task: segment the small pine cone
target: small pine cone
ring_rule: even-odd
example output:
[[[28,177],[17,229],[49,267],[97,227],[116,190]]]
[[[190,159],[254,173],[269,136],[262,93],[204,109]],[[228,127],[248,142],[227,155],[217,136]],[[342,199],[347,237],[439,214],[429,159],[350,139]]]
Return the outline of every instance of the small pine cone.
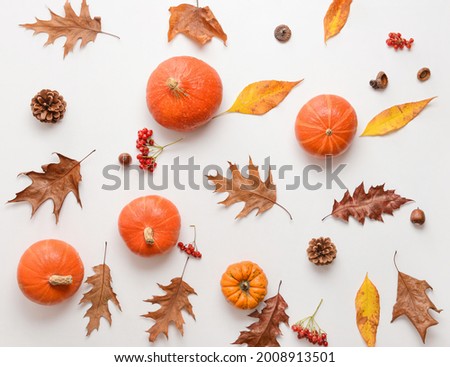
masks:
[[[335,259],[337,252],[336,247],[329,237],[325,237],[327,238],[322,237],[315,239],[314,238],[310,240],[307,250],[308,257],[310,261],[316,265],[327,265],[331,263]]]
[[[31,102],[31,107],[33,115],[40,121],[44,123],[56,123],[62,119],[66,110],[66,103],[62,96],[58,92],[47,89],[43,89],[37,94],[33,98]]]

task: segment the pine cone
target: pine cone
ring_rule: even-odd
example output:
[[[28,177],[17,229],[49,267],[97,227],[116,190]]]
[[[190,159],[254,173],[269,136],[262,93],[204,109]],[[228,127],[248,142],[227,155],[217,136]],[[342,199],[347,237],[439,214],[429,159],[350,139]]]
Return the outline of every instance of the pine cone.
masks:
[[[314,238],[310,240],[309,245],[307,249],[308,259],[316,265],[327,265],[331,263],[335,259],[337,252],[336,247],[329,237],[325,237],[327,238],[322,237],[315,239]]]
[[[62,119],[66,110],[66,103],[61,95],[57,91],[53,91],[48,89],[43,89],[35,96],[33,98],[31,102],[31,107],[33,115],[40,121],[44,123],[56,123]]]

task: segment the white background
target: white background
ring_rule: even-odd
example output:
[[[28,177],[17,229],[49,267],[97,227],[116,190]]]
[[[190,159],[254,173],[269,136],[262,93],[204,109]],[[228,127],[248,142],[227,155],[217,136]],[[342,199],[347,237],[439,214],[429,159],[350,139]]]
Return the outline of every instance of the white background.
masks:
[[[93,149],[98,151],[82,163],[80,192],[84,208],[78,206],[72,194],[67,197],[56,226],[51,202],[46,202],[31,220],[29,204],[6,204],[0,210],[0,221],[2,228],[1,261],[0,346],[149,346],[147,332],[153,322],[140,316],[157,307],[141,301],[162,293],[156,283],[166,284],[181,273],[185,259],[176,248],[164,257],[140,258],[129,251],[118,234],[117,219],[122,206],[142,195],[161,194],[174,202],[182,215],[181,241],[192,239],[190,224],[197,224],[198,244],[205,258],[200,261],[190,261],[184,278],[199,294],[190,298],[197,321],[186,314],[184,338],[172,325],[168,341],[161,334],[154,346],[229,346],[253,319],[227,303],[220,292],[220,277],[229,264],[250,259],[262,266],[269,280],[268,296],[275,296],[280,279],[291,323],[312,313],[321,298],[325,300],[317,317],[332,346],[365,346],[356,326],[354,299],[367,271],[380,292],[381,314],[376,346],[423,346],[414,327],[404,316],[391,324],[392,308],[396,299],[397,275],[392,259],[398,249],[397,263],[403,272],[428,281],[434,290],[427,293],[438,308],[445,309],[441,314],[431,313],[440,324],[429,329],[426,346],[450,346],[448,313],[450,300],[448,289],[450,246],[448,227],[448,108],[449,22],[450,4],[446,1],[354,1],[346,27],[325,46],[322,20],[331,1],[201,1],[200,5],[209,5],[228,36],[227,48],[217,38],[201,48],[181,34],[167,44],[168,8],[177,2],[100,0],[90,1],[91,16],[101,15],[103,30],[121,36],[120,40],[105,35],[63,59],[63,38],[44,49],[45,38],[17,25],[50,18],[47,7],[62,15],[64,0],[19,0],[12,2],[2,1],[0,90],[1,112],[2,202],[6,202],[30,183],[27,178],[16,178],[19,172],[39,169],[42,164],[55,161],[54,151],[79,160]],[[257,165],[270,155],[272,165],[293,165],[297,176],[307,164],[323,164],[300,150],[293,131],[295,118],[302,104],[322,92],[341,95],[354,106],[359,119],[358,133],[349,151],[336,162],[347,164],[340,177],[351,191],[364,180],[366,187],[386,183],[386,187],[416,201],[385,217],[385,223],[369,221],[363,226],[352,219],[348,224],[331,218],[320,220],[331,211],[334,198],[340,200],[345,191],[336,186],[329,190],[285,190],[293,175],[281,180],[274,171],[274,180],[278,187],[278,201],[292,211],[293,221],[277,206],[257,218],[252,214],[239,221],[233,220],[241,205],[228,208],[215,204],[226,197],[207,190],[177,190],[172,185],[165,191],[139,190],[137,174],[133,176],[131,190],[102,191],[102,184],[111,184],[102,175],[103,166],[114,163],[123,150],[135,155],[136,132],[144,126],[154,129],[157,142],[164,144],[184,136],[184,140],[162,154],[154,178],[160,183],[164,165],[170,165],[177,156],[185,164],[191,155],[203,167],[215,163],[226,169],[228,160],[245,165],[250,154]],[[169,131],[157,125],[146,109],[145,90],[148,75],[162,61],[176,55],[193,55],[212,65],[222,77],[224,92],[221,112],[229,107],[244,85],[263,79],[304,80],[278,107],[263,116],[227,115],[188,135]],[[100,330],[85,337],[86,307],[77,304],[89,287],[84,283],[73,298],[51,308],[34,304],[23,296],[16,283],[16,267],[22,253],[34,242],[48,238],[58,238],[75,246],[84,262],[87,277],[92,274],[91,267],[102,262],[104,241],[110,243],[107,258],[123,313],[111,305],[112,327],[102,320]],[[379,112],[395,104],[424,99],[439,96],[409,125],[393,135],[377,138],[358,138],[368,121]],[[29,105],[31,98],[44,87],[58,90],[68,102],[67,114],[59,125],[43,125],[33,118]],[[334,264],[320,269],[309,262],[305,252],[309,239],[320,236],[331,236],[339,251]],[[412,51],[397,52],[387,47],[384,41],[392,30],[416,39]],[[390,85],[385,91],[374,91],[367,83],[382,69],[389,75]],[[290,26],[294,36],[284,45],[273,38],[273,29],[282,22]],[[426,225],[418,230],[409,221],[409,214],[418,205],[427,213]],[[284,324],[279,342],[283,346],[304,346]],[[416,80],[416,73],[423,65],[431,68],[432,78],[423,84]],[[71,2],[78,14],[81,0]],[[197,183],[202,184],[202,171],[196,172]],[[311,177],[323,182],[323,174]]]

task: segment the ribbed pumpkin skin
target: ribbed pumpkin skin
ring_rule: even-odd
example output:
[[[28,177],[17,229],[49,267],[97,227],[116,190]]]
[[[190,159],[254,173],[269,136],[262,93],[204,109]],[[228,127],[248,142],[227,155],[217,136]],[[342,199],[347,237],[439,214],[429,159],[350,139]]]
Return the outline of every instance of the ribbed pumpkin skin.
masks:
[[[309,153],[316,156],[338,155],[344,152],[349,146],[357,130],[357,117],[354,109],[344,98],[334,95],[319,95],[307,102],[300,110],[296,118],[295,131],[296,137],[301,146]]]
[[[222,276],[221,281],[221,286],[222,292],[227,300],[236,307],[242,309],[254,309],[263,300],[267,293],[267,279],[262,269],[256,264],[250,261],[242,261],[242,262],[230,265]],[[244,281],[248,283],[248,290],[246,291],[242,289],[241,285]]]
[[[51,305],[59,303],[74,295],[79,288],[83,280],[84,274],[84,266],[76,250],[70,245],[65,242],[54,239],[48,239],[37,242],[29,247],[24,253],[20,259],[17,271],[17,278],[20,289],[27,298],[36,303],[44,305]],[[68,285],[50,285],[49,280],[52,275],[72,275],[72,284]]]
[[[221,103],[223,90],[221,79],[215,69],[199,59],[187,56],[177,56],[163,62],[153,71],[148,80],[146,94],[147,106],[154,119],[160,124],[166,128],[178,131],[191,131],[209,122],[217,111]],[[168,86],[168,81],[171,78],[177,82],[177,87],[183,92],[176,92]]]
[[[118,225],[120,234],[130,250],[139,255],[147,257],[163,253],[169,251],[177,242],[179,235],[181,223],[181,219],[178,210],[174,204],[166,198],[155,195],[151,195],[138,198],[132,201],[123,208],[119,216]],[[153,232],[154,243],[150,245],[145,242],[144,231],[147,228],[152,228]]]

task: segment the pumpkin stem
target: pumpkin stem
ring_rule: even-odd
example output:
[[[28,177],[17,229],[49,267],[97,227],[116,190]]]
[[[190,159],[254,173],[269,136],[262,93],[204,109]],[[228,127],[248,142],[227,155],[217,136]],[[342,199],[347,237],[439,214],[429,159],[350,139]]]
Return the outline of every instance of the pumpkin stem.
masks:
[[[145,241],[147,245],[153,245],[155,241],[154,240],[154,232],[152,228],[150,227],[146,227],[143,233]]]
[[[72,276],[70,275],[51,275],[48,281],[50,285],[54,286],[65,285],[71,285],[73,280]]]
[[[327,136],[331,136],[332,134],[332,129],[330,128],[328,128],[325,133],[326,133]]]
[[[245,281],[241,281],[239,284],[240,289],[245,292],[248,292],[249,288],[250,290],[250,285],[248,281],[246,279]]]
[[[183,96],[187,97],[188,95],[185,91],[185,90],[180,87],[179,86],[179,81],[172,77],[169,77],[166,82],[166,84],[172,92],[177,98]]]

